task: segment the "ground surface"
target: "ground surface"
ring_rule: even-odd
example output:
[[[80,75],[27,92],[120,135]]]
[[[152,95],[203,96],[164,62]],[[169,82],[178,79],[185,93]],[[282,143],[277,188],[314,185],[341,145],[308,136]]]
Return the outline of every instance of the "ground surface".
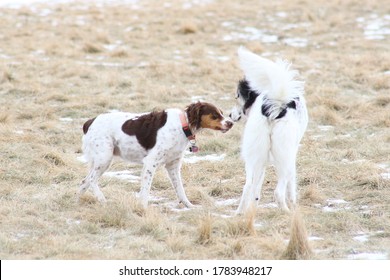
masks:
[[[24,6],[15,1],[0,8],[0,259],[279,259],[286,247],[290,232],[290,216],[274,207],[273,192],[276,181],[272,168],[268,168],[260,204],[256,213],[254,231],[245,224],[245,219],[233,217],[245,180],[244,167],[240,157],[240,142],[243,124],[239,123],[228,133],[205,132],[197,138],[202,153],[186,156],[182,172],[188,197],[199,208],[190,211],[180,208],[164,171],[157,172],[152,188],[153,199],[146,211],[139,208],[134,197],[139,188],[140,167],[117,162],[101,180],[108,203],[104,208],[88,193],[78,205],[75,198],[79,183],[86,174],[86,165],[80,161],[82,125],[88,118],[113,110],[140,112],[169,107],[183,108],[193,101],[203,100],[217,104],[227,113],[234,104],[235,85],[242,75],[237,62],[236,51],[240,44],[271,59],[279,57],[291,60],[306,82],[306,94],[310,117],[309,127],[301,145],[298,160],[299,203],[315,259],[389,258],[390,248],[390,8],[375,0],[362,4],[357,1],[244,1],[191,0],[143,1],[132,0],[119,2],[61,1],[43,2]]]

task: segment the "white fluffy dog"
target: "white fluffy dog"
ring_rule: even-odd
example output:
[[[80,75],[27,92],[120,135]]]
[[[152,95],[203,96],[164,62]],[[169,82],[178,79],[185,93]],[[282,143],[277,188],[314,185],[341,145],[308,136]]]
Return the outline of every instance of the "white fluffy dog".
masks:
[[[299,143],[306,129],[308,122],[308,116],[304,96],[304,82],[297,80],[298,72],[290,68],[290,63],[280,60],[274,62],[259,56],[242,47],[238,51],[240,65],[245,75],[244,79],[239,82],[237,92],[237,97],[241,105],[232,109],[231,118],[237,122],[243,114],[247,119],[242,142],[242,156],[245,162],[246,181],[237,213],[243,213],[253,206],[257,206],[259,200],[266,167],[269,164],[273,164],[276,170],[278,181],[275,192],[275,200],[282,209],[288,211],[288,199],[292,204],[296,204],[296,159]]]

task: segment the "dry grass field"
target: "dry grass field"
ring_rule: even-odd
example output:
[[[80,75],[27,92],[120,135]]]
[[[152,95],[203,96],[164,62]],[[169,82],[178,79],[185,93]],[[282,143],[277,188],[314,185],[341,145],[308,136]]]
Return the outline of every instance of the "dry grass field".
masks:
[[[298,155],[298,179],[300,212],[306,227],[312,259],[390,259],[390,7],[379,0],[362,1],[344,0],[239,1],[205,0],[133,0],[106,3],[86,1],[56,3],[44,2],[26,6],[0,6],[0,259],[282,259],[290,236],[291,215],[276,208],[273,199],[276,178],[272,167],[268,168],[259,206],[251,216],[233,217],[245,180],[244,166],[240,156],[240,141],[244,123],[238,123],[227,134],[205,131],[197,137],[201,152],[195,155],[186,154],[182,174],[187,195],[197,208],[189,211],[180,207],[164,170],[157,171],[152,187],[152,201],[147,209],[140,208],[134,196],[140,187],[139,176],[142,167],[116,161],[101,180],[102,190],[108,201],[105,207],[98,203],[89,191],[78,204],[75,195],[88,167],[81,160],[82,123],[98,114],[115,110],[141,112],[170,107],[182,108],[194,101],[203,100],[217,104],[227,115],[236,102],[234,98],[237,81],[242,77],[236,54],[237,48],[242,45],[271,59],[281,57],[292,61],[305,81],[310,121]]]

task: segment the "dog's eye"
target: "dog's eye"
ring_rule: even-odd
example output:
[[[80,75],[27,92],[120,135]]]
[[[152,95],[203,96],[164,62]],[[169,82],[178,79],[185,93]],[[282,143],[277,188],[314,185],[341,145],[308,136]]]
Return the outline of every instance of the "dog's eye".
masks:
[[[212,114],[211,118],[213,119],[211,120],[215,120],[219,119],[219,115],[213,114]]]

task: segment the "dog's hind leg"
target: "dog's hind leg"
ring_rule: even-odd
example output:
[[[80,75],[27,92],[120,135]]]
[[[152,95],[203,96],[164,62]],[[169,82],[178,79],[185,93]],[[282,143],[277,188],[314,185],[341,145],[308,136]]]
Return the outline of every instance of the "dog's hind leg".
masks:
[[[291,205],[295,206],[297,202],[297,193],[296,176],[295,163],[293,164],[295,165],[290,167],[294,170],[290,173],[290,177],[287,184],[287,194],[288,200],[293,204]]]
[[[78,199],[79,201],[80,196],[84,194],[88,189],[90,186],[92,174],[93,170],[91,169],[86,177],[83,179],[79,188]]]
[[[287,201],[290,201],[295,206],[297,198],[296,189],[296,181],[295,162],[290,162],[290,165],[284,164],[275,164],[276,172],[277,172],[278,180],[277,186],[275,190],[275,199],[280,208],[284,210],[289,211],[289,209],[287,205]]]
[[[80,196],[84,194],[88,189],[90,186],[91,188],[93,193],[96,198],[101,202],[105,202],[106,200],[105,196],[104,195],[101,191],[98,185],[98,180],[101,175],[107,170],[110,165],[110,163],[106,164],[108,165],[103,165],[97,166],[92,168],[87,176],[82,182],[79,189],[78,199],[80,199]]]
[[[193,205],[188,199],[185,193],[184,188],[182,182],[180,171],[181,167],[181,158],[167,164],[166,165],[166,169],[168,173],[169,177],[174,188],[178,198],[180,202],[184,204],[187,208],[189,208],[193,207]]]
[[[265,161],[257,164],[251,165],[253,164],[246,164],[246,182],[243,191],[239,206],[235,214],[241,214],[246,212],[252,207],[256,207],[260,199],[262,185],[263,183],[265,171]]]
[[[242,152],[242,156],[245,162],[246,180],[241,200],[237,210],[237,214],[245,212],[251,207],[256,207],[260,198],[261,189],[264,177],[265,169],[269,159],[270,147],[269,126],[266,118],[261,115],[261,102],[256,101],[251,110],[251,114],[246,124],[243,137]],[[263,129],[259,130],[259,125]]]
[[[90,164],[90,170],[88,174],[81,184],[79,189],[79,193],[78,198],[87,191],[90,186],[93,193],[96,198],[101,202],[105,202],[106,200],[105,196],[101,191],[98,185],[98,180],[101,176],[109,167],[111,163],[113,156],[112,149],[108,148],[109,149],[104,149],[104,152],[94,154]]]
[[[287,204],[287,197],[294,205],[296,202],[296,170],[295,166],[296,162],[296,157],[298,146],[296,131],[297,131],[293,121],[277,123],[272,132],[272,145],[271,149],[278,180],[277,186],[275,190],[275,199],[281,209],[289,211]]]

